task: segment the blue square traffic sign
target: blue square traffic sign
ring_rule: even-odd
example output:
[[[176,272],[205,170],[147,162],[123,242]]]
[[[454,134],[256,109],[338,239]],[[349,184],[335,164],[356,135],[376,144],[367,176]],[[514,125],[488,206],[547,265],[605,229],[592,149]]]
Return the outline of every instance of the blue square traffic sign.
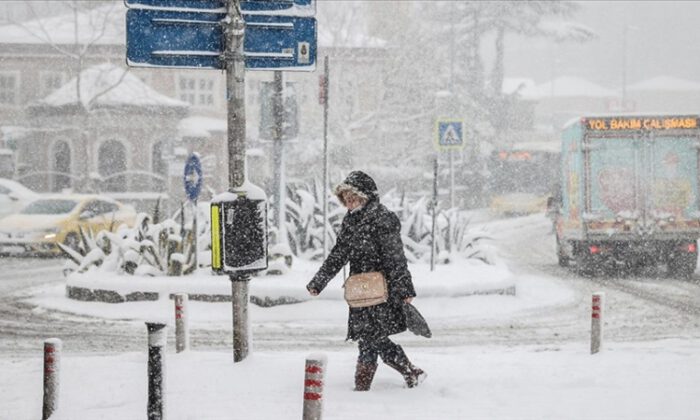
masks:
[[[436,126],[436,144],[439,149],[459,149],[464,147],[464,138],[463,121],[459,120],[438,120]]]

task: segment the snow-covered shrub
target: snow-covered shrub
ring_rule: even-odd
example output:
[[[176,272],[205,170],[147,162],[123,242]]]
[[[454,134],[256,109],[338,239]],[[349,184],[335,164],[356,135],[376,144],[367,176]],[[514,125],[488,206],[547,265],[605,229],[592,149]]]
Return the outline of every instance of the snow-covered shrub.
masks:
[[[285,225],[289,246],[294,255],[308,259],[315,259],[322,258],[323,252],[323,199],[329,199],[323,195],[325,190],[320,181],[316,180],[309,184],[302,184],[290,185],[288,188],[286,204],[286,221]],[[337,230],[346,211],[347,210],[334,200],[329,200],[328,207],[328,217],[327,238],[328,244],[334,244]],[[276,228],[271,229],[276,232]]]
[[[81,244],[76,250],[61,245],[61,249],[70,259],[63,272],[85,272],[91,267],[95,266],[108,271],[122,272],[127,274],[160,275],[176,276],[190,274],[197,268],[195,264],[195,248],[192,218],[191,214],[186,214],[184,207],[173,217],[158,223],[158,205],[152,217],[144,213],[138,214],[134,228],[129,228],[122,225],[114,232],[107,230],[101,231],[95,235],[80,230]],[[197,234],[197,249],[210,249],[210,233],[208,216],[200,211],[198,215]],[[207,254],[204,260],[200,254],[197,263],[199,266],[211,264]]]
[[[288,192],[286,229],[291,250],[297,257],[309,259],[321,259],[323,252],[323,193],[324,189],[319,181],[308,184],[298,184]],[[455,255],[478,259],[493,265],[497,258],[494,247],[489,243],[490,236],[485,232],[476,230],[469,225],[469,218],[465,212],[455,209],[438,209],[436,221],[436,262],[441,263],[449,263]],[[433,213],[431,197],[420,197],[411,203],[404,195],[400,196],[392,189],[381,197],[381,202],[398,215],[402,225],[402,238],[404,242],[407,259],[411,262],[429,262],[431,254],[432,213]],[[333,244],[346,209],[335,200],[329,199],[328,244]]]

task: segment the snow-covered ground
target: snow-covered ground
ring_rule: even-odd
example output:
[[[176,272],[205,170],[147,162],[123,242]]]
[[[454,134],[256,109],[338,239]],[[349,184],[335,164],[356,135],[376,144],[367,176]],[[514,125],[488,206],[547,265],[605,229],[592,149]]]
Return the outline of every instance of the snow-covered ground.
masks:
[[[700,355],[697,350],[700,341],[668,340],[654,343],[610,343],[602,353],[591,356],[585,344],[506,348],[492,346],[407,349],[410,358],[429,373],[428,379],[416,389],[403,389],[399,375],[385,366],[380,366],[371,391],[366,393],[352,392],[352,376],[356,354],[353,349],[325,352],[328,359],[323,396],[325,419],[676,419],[696,419],[700,408]],[[242,363],[233,364],[231,352],[189,352],[166,355],[166,403],[167,419],[197,420],[204,419],[301,419],[305,352],[289,351],[254,352]],[[146,417],[147,389],[147,357],[145,352],[116,355],[65,355],[61,362],[61,389],[59,410],[53,419],[137,419]],[[0,419],[40,419],[41,409],[42,370],[41,357],[16,361],[3,360],[0,364],[4,379],[0,385],[2,405]]]
[[[428,371],[428,380],[416,389],[404,389],[399,375],[382,364],[370,393],[352,392],[356,344],[344,341],[347,308],[341,299],[340,278],[335,279],[319,298],[310,299],[302,289],[319,264],[296,260],[293,271],[283,276],[251,279],[250,295],[291,296],[308,299],[301,303],[264,308],[250,304],[251,355],[243,362],[234,364],[231,345],[231,303],[189,302],[188,311],[193,339],[190,352],[174,353],[174,303],[163,293],[160,301],[114,304],[75,301],[65,298],[65,282],[32,283],[32,289],[9,289],[40,319],[55,320],[65,338],[61,366],[60,408],[53,419],[136,419],[145,417],[147,393],[146,319],[169,322],[166,368],[166,410],[168,419],[301,419],[305,356],[323,352],[328,358],[324,395],[324,419],[469,419],[695,419],[700,411],[700,329],[697,315],[607,290],[605,331],[609,331],[600,354],[589,353],[590,291],[605,286],[562,274],[552,261],[547,221],[542,215],[490,224],[487,228],[508,240],[509,246],[500,245],[508,259],[521,250],[519,262],[493,267],[473,261],[456,261],[431,272],[426,264],[410,265],[419,295],[415,302],[430,324],[435,335],[429,340],[407,332],[394,337],[403,346],[414,363]],[[40,418],[42,394],[42,339],[36,338],[35,353],[0,358],[0,420]],[[229,291],[229,280],[202,272],[193,278],[150,287],[167,292],[198,286],[215,291]],[[78,329],[81,321],[89,325],[85,331],[109,337],[116,325],[120,328],[112,346],[104,351],[87,351],[77,344],[93,339],[87,334],[71,338],[70,328]],[[120,279],[93,273],[71,282],[129,289],[134,278]],[[515,285],[516,295],[473,295],[469,293],[494,286]],[[697,294],[698,284],[668,284]],[[135,341],[136,346],[123,346],[120,336]],[[646,280],[661,292],[666,283]],[[51,336],[50,323],[41,334]],[[0,273],[0,281],[12,273]]]

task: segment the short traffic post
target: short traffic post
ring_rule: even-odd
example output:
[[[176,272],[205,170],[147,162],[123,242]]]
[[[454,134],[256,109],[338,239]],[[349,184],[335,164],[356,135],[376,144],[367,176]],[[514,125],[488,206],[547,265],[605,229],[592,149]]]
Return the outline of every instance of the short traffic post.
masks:
[[[60,356],[62,344],[61,340],[57,338],[51,338],[44,341],[44,363],[43,394],[42,420],[50,418],[53,412],[58,408],[60,364]]]
[[[305,369],[303,413],[303,420],[318,420],[322,419],[323,384],[325,368],[327,360],[325,355],[309,355],[306,360]]]
[[[148,336],[148,389],[147,420],[164,420],[164,355],[167,336],[166,335],[166,324],[151,322],[147,322]]]
[[[603,308],[604,302],[604,293],[600,292],[592,294],[591,330],[591,354],[594,354],[600,351],[602,339]]]
[[[187,307],[188,305],[188,295],[184,293],[178,293],[174,295],[175,315],[175,322],[176,352],[178,353],[184,351],[189,350],[189,332]]]

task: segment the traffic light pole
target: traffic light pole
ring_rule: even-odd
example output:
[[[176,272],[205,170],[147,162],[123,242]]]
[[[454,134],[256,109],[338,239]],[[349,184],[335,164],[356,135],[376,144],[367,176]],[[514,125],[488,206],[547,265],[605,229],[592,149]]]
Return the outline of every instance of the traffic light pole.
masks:
[[[226,47],[224,55],[225,59],[227,90],[227,108],[229,176],[229,191],[233,192],[243,186],[245,179],[246,128],[245,109],[245,63],[243,50],[245,25],[238,0],[229,0],[227,5],[228,11],[228,18],[225,29]],[[250,275],[244,271],[230,275],[232,290],[233,344],[234,362],[239,362],[247,358],[249,347],[248,320],[248,283],[250,279]]]

